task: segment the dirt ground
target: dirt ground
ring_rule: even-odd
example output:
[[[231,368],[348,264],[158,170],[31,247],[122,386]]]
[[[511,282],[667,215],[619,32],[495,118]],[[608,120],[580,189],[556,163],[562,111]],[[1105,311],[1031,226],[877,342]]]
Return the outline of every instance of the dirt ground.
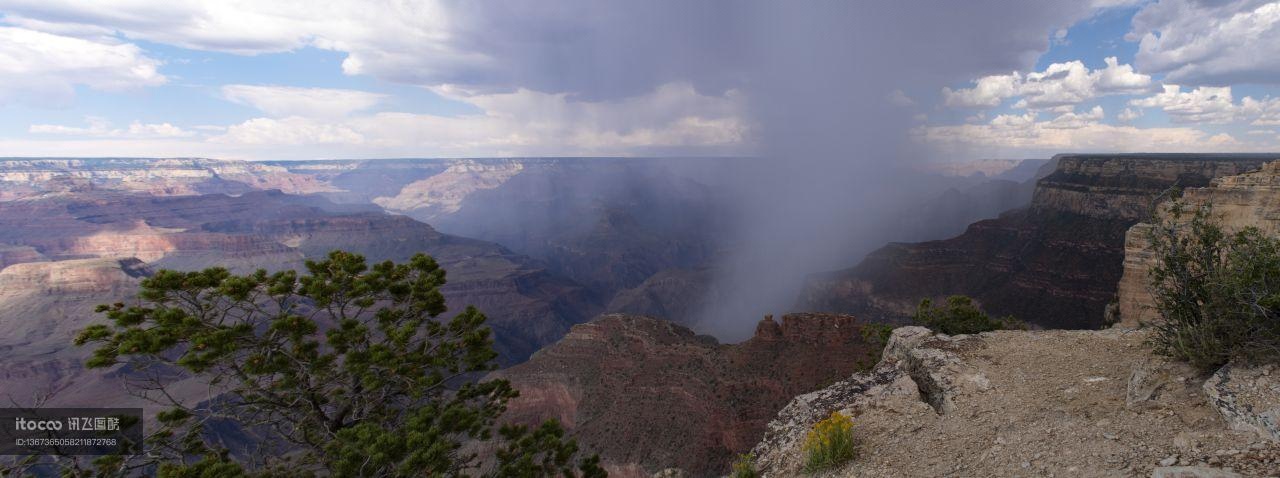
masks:
[[[782,414],[802,409],[815,417],[839,408],[854,416],[855,433],[861,443],[860,456],[846,467],[817,475],[839,477],[1150,477],[1157,466],[1202,465],[1232,471],[1243,476],[1280,476],[1280,445],[1249,433],[1232,431],[1205,399],[1201,387],[1205,379],[1190,369],[1154,358],[1144,343],[1145,333],[1131,330],[1098,331],[1013,331],[928,341],[925,346],[946,364],[932,374],[946,397],[948,409],[939,414],[915,381],[901,374],[855,399],[845,396],[839,405],[841,383],[823,393],[802,397]],[[1125,401],[1133,368],[1144,363],[1166,364],[1154,399],[1127,406]],[[768,476],[791,476],[799,473],[799,451],[792,440],[773,451],[762,447]],[[792,434],[804,432],[807,419],[797,419]],[[775,427],[770,434],[779,436],[782,429]]]

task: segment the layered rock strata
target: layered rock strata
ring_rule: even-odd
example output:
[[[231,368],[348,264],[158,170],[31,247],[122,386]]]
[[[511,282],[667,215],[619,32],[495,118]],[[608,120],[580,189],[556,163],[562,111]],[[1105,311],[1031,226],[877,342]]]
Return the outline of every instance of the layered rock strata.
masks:
[[[320,258],[335,248],[364,254],[370,261],[403,261],[420,251],[434,256],[449,272],[449,280],[443,291],[451,311],[461,311],[466,305],[476,305],[489,316],[500,352],[508,363],[519,362],[538,348],[559,338],[574,324],[585,321],[601,307],[581,286],[547,272],[539,263],[493,243],[440,233],[430,226],[407,217],[386,214],[369,207],[339,206],[316,198],[288,195],[275,191],[251,191],[238,196],[217,194],[193,196],[157,197],[93,190],[15,200],[0,208],[0,241],[16,252],[0,256],[10,260],[61,260],[86,258],[141,259],[154,268],[193,270],[220,265],[242,274],[261,267],[270,270],[301,269],[306,259]],[[81,319],[86,323],[96,318],[89,314]]]
[[[815,277],[798,300],[796,309],[849,313],[875,321],[905,322],[922,298],[940,298],[957,293],[974,297],[990,314],[1014,316],[1042,328],[1097,328],[1105,324],[1105,308],[1116,299],[1117,285],[1124,271],[1126,231],[1150,210],[1155,199],[1168,188],[1207,186],[1212,178],[1238,174],[1258,168],[1273,156],[1247,155],[1059,155],[1055,171],[1037,183],[1031,206],[972,224],[962,235],[950,239],[909,244],[896,242],[870,254],[854,268]]]
[[[495,374],[512,382],[522,395],[510,404],[506,417],[520,423],[536,423],[549,418],[559,419],[586,450],[599,454],[615,476],[645,476],[669,467],[679,467],[694,476],[721,476],[737,454],[746,452],[759,439],[767,421],[792,397],[844,377],[870,360],[870,348],[861,336],[862,325],[852,317],[820,314],[794,314],[785,316],[780,323],[768,318],[760,322],[753,337],[739,344],[723,344],[665,320],[616,314],[602,316],[586,324],[576,325],[564,338],[533,356],[529,361]]]
[[[1215,178],[1207,187],[1197,187],[1185,189],[1179,199],[1188,211],[1205,206],[1211,206],[1211,219],[1229,232],[1252,226],[1271,236],[1280,234],[1280,161],[1264,164],[1259,170],[1238,175]],[[1119,308],[1121,324],[1132,327],[1159,319],[1149,288],[1150,284],[1149,271],[1157,259],[1151,248],[1149,236],[1154,230],[1151,221],[1134,225],[1126,232],[1123,274],[1118,286]],[[1161,208],[1154,220],[1159,221],[1172,219],[1166,208]],[[1186,220],[1187,216],[1174,221]]]

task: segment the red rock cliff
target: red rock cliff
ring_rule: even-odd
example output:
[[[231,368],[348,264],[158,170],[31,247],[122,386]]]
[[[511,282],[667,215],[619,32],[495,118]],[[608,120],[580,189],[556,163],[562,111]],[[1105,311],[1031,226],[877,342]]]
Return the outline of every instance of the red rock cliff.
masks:
[[[732,459],[750,448],[760,437],[767,421],[793,396],[848,376],[869,358],[869,347],[862,341],[860,325],[853,317],[823,314],[790,314],[779,323],[767,318],[759,323],[754,337],[740,344],[719,344],[716,340],[670,322],[646,317],[612,314],[573,327],[563,339],[535,354],[528,362],[494,374],[511,381],[522,395],[511,403],[507,416],[518,422],[535,423],[550,417],[561,420],[586,449],[599,454],[618,476],[634,476],[655,472],[660,467],[679,467],[701,477],[725,473]]]

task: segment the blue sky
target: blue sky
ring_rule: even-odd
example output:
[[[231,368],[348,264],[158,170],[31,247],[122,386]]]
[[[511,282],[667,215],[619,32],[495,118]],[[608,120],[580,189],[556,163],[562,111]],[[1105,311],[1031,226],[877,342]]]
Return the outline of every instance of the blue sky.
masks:
[[[769,34],[732,24],[744,15],[728,11],[729,4],[555,2],[481,5],[423,0],[419,2],[0,1],[0,156],[209,156],[248,159],[312,159],[334,157],[752,154],[769,126],[757,118],[754,48]],[[1041,11],[1007,13],[1003,2],[976,2],[968,6],[1019,28],[995,29],[957,14],[959,25],[927,25],[949,19],[947,1],[867,15],[890,14],[904,31],[921,31],[919,38],[896,37],[883,53],[914,52],[923,65],[905,69],[896,59],[860,60],[873,75],[904,79],[888,91],[824,91],[823,94],[888,98],[908,122],[900,129],[914,153],[955,158],[1043,156],[1068,151],[1280,151],[1280,1],[1121,0],[1040,3]],[[947,38],[929,38],[932,29],[959,32],[975,46],[947,53],[961,58],[931,58],[926,49]]]

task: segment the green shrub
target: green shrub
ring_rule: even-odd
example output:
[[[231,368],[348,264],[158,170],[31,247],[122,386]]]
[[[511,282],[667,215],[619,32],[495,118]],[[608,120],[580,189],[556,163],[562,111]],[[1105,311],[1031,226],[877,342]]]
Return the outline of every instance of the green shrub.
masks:
[[[834,468],[844,464],[855,458],[857,454],[857,449],[852,429],[853,425],[852,420],[847,416],[837,411],[828,418],[818,422],[808,434],[802,448],[805,456],[805,471],[811,473]]]
[[[914,321],[937,332],[949,335],[968,334],[974,334],[988,331],[1008,329],[1024,329],[1025,325],[1012,317],[992,318],[980,310],[968,296],[954,295],[948,298],[945,305],[935,307],[930,299],[922,300],[914,317]]]
[[[168,398],[174,371],[180,370],[210,382],[237,399],[196,404],[173,400],[171,409],[158,413],[145,452],[98,464],[128,471],[157,467],[159,476],[186,477],[268,475],[271,469],[287,469],[285,476],[373,476],[386,477],[461,476],[485,463],[468,447],[481,442],[491,447],[496,476],[597,478],[605,475],[595,456],[574,460],[580,450],[554,420],[535,428],[499,425],[498,419],[517,392],[506,380],[484,378],[484,373],[498,368],[491,331],[482,312],[472,307],[445,318],[445,272],[432,257],[417,253],[406,263],[369,263],[359,254],[333,250],[324,260],[305,262],[307,273],[258,271],[242,277],[220,267],[188,272],[163,270],[141,281],[138,305],[112,304],[98,307],[110,321],[89,326],[74,340],[77,345],[96,344],[87,368],[106,368],[126,363],[136,371],[131,386]],[[233,457],[213,434],[205,434],[206,417],[217,417],[265,433],[257,457]]]
[[[731,469],[730,478],[757,478],[759,475],[754,464],[754,456],[750,454],[741,454],[733,464]]]
[[[872,369],[878,364],[882,357],[885,348],[895,326],[887,324],[873,323],[862,324],[860,332],[863,339],[871,348],[871,352],[866,359],[858,361],[858,369],[861,371],[867,371]]]
[[[1211,220],[1211,206],[1197,208],[1189,221],[1180,221],[1185,212],[1182,205],[1174,203],[1168,218],[1151,229],[1149,239],[1158,261],[1151,271],[1151,289],[1156,307],[1164,320],[1154,325],[1154,334],[1150,340],[1157,353],[1188,362],[1203,370],[1211,370],[1235,358],[1253,361],[1273,361],[1280,358],[1280,240],[1265,235],[1255,228],[1248,228],[1229,234]]]

